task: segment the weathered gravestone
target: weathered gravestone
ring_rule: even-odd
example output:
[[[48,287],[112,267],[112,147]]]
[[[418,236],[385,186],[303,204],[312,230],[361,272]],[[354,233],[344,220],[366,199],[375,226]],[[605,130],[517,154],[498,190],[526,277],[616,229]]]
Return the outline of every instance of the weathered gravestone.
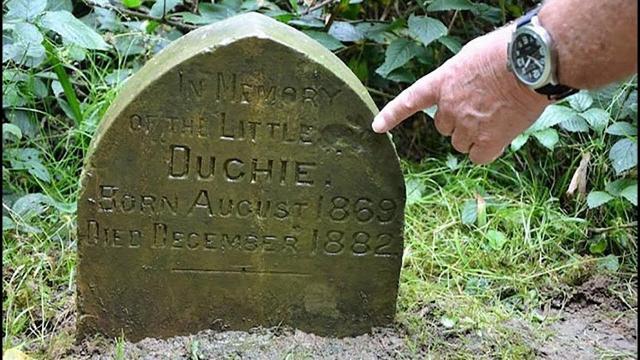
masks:
[[[388,136],[373,133],[369,126],[377,109],[363,86],[337,57],[299,31],[259,14],[245,14],[193,31],[166,48],[129,79],[110,108],[94,138],[82,178],[82,191],[78,207],[79,260],[77,293],[79,338],[98,332],[114,337],[123,333],[130,340],[190,333],[205,329],[247,329],[257,326],[287,325],[320,335],[343,336],[360,334],[393,321],[403,246],[404,185],[397,155]]]

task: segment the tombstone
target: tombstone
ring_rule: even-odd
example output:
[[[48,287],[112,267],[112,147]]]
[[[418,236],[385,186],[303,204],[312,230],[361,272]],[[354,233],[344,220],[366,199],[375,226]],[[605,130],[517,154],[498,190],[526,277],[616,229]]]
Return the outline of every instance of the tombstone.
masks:
[[[285,325],[320,335],[341,337],[361,334],[393,322],[402,256],[405,189],[397,155],[388,135],[375,134],[369,127],[377,109],[362,84],[336,56],[301,32],[260,14],[250,13],[233,17],[191,32],[164,49],[128,80],[107,112],[91,144],[81,180],[82,189],[78,205],[78,274],[77,278],[78,338],[97,333],[136,341],[146,337],[164,338],[208,329],[235,330]]]

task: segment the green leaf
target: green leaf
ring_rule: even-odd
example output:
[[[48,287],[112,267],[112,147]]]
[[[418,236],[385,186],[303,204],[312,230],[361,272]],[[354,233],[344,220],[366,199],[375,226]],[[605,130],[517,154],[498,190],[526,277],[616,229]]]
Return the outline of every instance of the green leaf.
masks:
[[[47,0],[12,0],[6,3],[8,11],[7,16],[11,18],[15,18],[27,20],[32,20],[39,15],[44,11],[47,5]]]
[[[488,244],[490,248],[496,251],[500,251],[503,247],[505,243],[506,245],[507,240],[506,236],[501,232],[496,230],[489,230],[485,235],[488,241]]]
[[[439,11],[460,10],[473,10],[476,8],[475,4],[468,0],[435,0],[427,7],[427,11]]]
[[[433,41],[446,35],[448,31],[446,26],[440,21],[436,19],[425,16],[418,16],[410,15],[408,22],[409,35],[416,40],[421,42],[425,46],[429,45]]]
[[[433,119],[435,118],[435,115],[437,111],[437,105],[432,105],[431,107],[421,110],[426,114]]]
[[[633,185],[629,186],[623,190],[620,194],[623,197],[631,202],[632,204],[637,206],[637,194],[638,190],[637,183]]]
[[[49,198],[41,193],[34,193],[32,194],[27,194],[16,200],[12,207],[13,211],[25,220],[27,220],[44,212],[48,203]]]
[[[609,194],[605,192],[601,191],[593,191],[588,194],[587,199],[587,204],[589,208],[595,208],[600,206],[604,204],[613,199],[613,197]]]
[[[336,21],[331,25],[328,34],[341,41],[346,42],[355,42],[363,39],[365,35],[354,26],[348,22]]]
[[[321,31],[305,30],[303,32],[310,37],[318,42],[331,51],[335,51],[336,50],[345,47],[341,42],[331,35]]]
[[[446,164],[449,169],[453,170],[457,169],[459,165],[458,160],[453,154],[448,154]]]
[[[425,186],[422,182],[415,178],[407,179],[406,186],[406,201],[407,205],[411,205],[421,200],[423,196],[423,191],[425,190]]]
[[[73,16],[70,12],[64,11],[54,11],[45,13],[41,20],[41,25],[46,28],[57,33],[66,41],[75,44],[84,48],[102,50],[108,49],[107,43],[103,40],[101,36],[88,26]]]
[[[614,272],[618,271],[619,267],[620,266],[618,257],[614,255],[611,254],[604,257],[598,259],[598,268],[612,272]]]
[[[2,228],[3,232],[9,230],[15,229],[16,227],[15,223],[14,222],[11,218],[7,216],[3,216],[2,219]]]
[[[511,143],[510,148],[512,151],[517,151],[525,145],[528,140],[530,135],[526,132],[519,135],[515,138],[513,139]]]
[[[3,140],[7,139],[7,140],[12,138],[10,137],[14,137],[16,140],[20,140],[22,137],[22,132],[19,127],[13,124],[9,123],[3,123],[2,126],[2,134]]]
[[[412,83],[416,81],[415,75],[410,71],[406,69],[402,68],[400,68],[395,70],[388,74],[386,78],[389,80],[397,82]]]
[[[299,11],[299,7],[297,1],[298,0],[289,0],[289,2],[293,11],[293,12],[297,14]]]
[[[19,127],[23,136],[28,138],[32,138],[37,135],[40,128],[37,122],[33,118],[30,113],[26,111],[16,110],[11,111],[6,111],[5,114],[10,123],[15,125]]]
[[[560,123],[560,127],[570,132],[588,132],[589,128],[588,124],[580,115],[575,115],[570,118],[565,120]]]
[[[637,184],[637,180],[628,178],[622,178],[606,184],[605,189],[608,193],[614,196],[620,196],[622,191],[628,187]]]
[[[568,107],[564,106],[558,105],[553,104],[546,107],[544,111],[538,119],[528,128],[526,132],[530,133],[546,129],[551,127],[575,116],[576,112],[572,109]]]
[[[591,106],[593,102],[593,98],[589,94],[587,91],[581,91],[571,96],[566,99],[569,103],[571,107],[575,110],[579,112],[583,112],[587,110]]]
[[[628,138],[624,138],[616,142],[611,148],[609,152],[609,157],[615,170],[616,174],[620,174],[620,173],[633,167],[637,165],[637,146],[636,142]]]
[[[453,54],[457,54],[461,49],[462,45],[458,39],[454,37],[450,36],[446,35],[448,36],[443,36],[437,39],[437,41],[441,43],[450,50]]]
[[[556,130],[552,128],[548,128],[543,130],[534,132],[532,135],[545,147],[550,150],[553,150],[555,146],[558,142],[559,138],[558,134]]]
[[[598,108],[592,108],[583,113],[579,115],[584,118],[588,123],[590,127],[596,131],[600,132],[605,128],[609,121],[609,114],[605,110]]]
[[[596,255],[604,253],[607,247],[607,241],[605,236],[599,236],[598,240],[594,241],[589,244],[589,252],[592,254]]]
[[[474,198],[473,200],[467,200],[463,205],[461,213],[461,220],[464,225],[469,225],[474,224],[477,218],[477,202]]]
[[[48,0],[47,3],[46,10],[53,11],[61,10],[65,10],[71,12],[73,11],[73,5],[71,0]]]
[[[122,2],[126,7],[131,8],[136,8],[142,5],[142,0],[122,0]]]
[[[375,70],[377,73],[384,77],[394,70],[404,65],[418,54],[419,50],[419,46],[413,41],[401,38],[397,38],[390,44],[385,53],[385,60],[383,64]]]
[[[168,13],[174,10],[176,6],[182,4],[182,0],[156,0],[149,12],[149,16],[150,15],[157,18],[162,18]]]
[[[619,121],[612,124],[607,128],[605,132],[612,135],[621,136],[635,136],[637,133],[637,127],[630,123],[626,122]]]
[[[324,23],[318,19],[314,17],[308,16],[304,16],[297,19],[293,19],[289,21],[288,22],[289,25],[294,26],[305,28],[315,28],[320,29],[324,28]]]
[[[385,23],[380,23],[362,22],[355,25],[358,31],[362,33],[366,39],[371,40],[377,43],[381,44],[385,44],[391,41],[395,36],[391,34],[386,32],[390,28],[389,24]]]
[[[447,329],[450,329],[454,327],[456,323],[455,319],[446,316],[442,316],[440,319],[440,322],[443,327]]]

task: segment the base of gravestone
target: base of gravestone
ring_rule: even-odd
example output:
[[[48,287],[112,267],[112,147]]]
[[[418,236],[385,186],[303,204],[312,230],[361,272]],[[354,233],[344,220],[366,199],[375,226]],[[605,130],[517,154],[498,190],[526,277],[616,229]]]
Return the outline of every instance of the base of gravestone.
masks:
[[[184,358],[195,359],[281,359],[285,358],[338,359],[379,359],[392,358],[400,354],[411,354],[411,350],[406,343],[406,339],[402,331],[392,328],[374,328],[371,333],[353,337],[340,338],[322,337],[286,327],[276,327],[272,328],[256,328],[249,331],[223,331],[205,330],[189,336],[178,336],[166,339],[146,338],[137,342],[120,342],[116,343],[105,341],[100,336],[86,339],[76,346],[74,358],[83,359],[121,358],[160,359],[180,359]]]

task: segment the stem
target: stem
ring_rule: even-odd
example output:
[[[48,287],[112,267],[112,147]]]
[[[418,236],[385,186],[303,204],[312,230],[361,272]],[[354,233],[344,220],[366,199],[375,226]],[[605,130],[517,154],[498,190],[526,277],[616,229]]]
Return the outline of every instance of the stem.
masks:
[[[65,96],[74,116],[75,125],[78,126],[83,122],[83,115],[80,107],[80,103],[76,95],[76,93],[71,83],[69,76],[66,72],[61,62],[53,45],[45,40],[44,44],[49,62],[50,62],[59,82],[63,89]]]

